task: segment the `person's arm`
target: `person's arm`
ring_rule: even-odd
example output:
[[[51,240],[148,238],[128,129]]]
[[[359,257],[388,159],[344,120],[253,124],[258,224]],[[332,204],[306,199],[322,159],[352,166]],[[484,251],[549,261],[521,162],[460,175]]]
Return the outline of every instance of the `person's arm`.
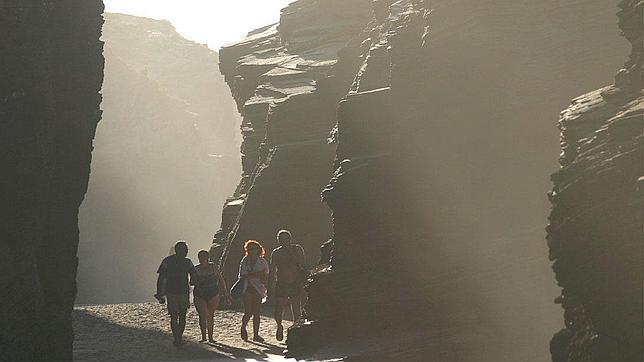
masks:
[[[154,296],[162,305],[165,301],[164,297],[166,293],[166,280],[167,282],[166,274],[166,270],[165,259],[159,267],[157,272],[158,276],[156,286],[156,294]]]
[[[165,273],[160,273],[158,275],[156,287],[156,292],[155,296],[161,297],[165,296],[165,290],[166,280]]]
[[[270,268],[268,262],[263,258],[262,258],[265,268],[258,272],[262,275],[258,276],[261,282],[265,285],[267,285],[270,272]]]
[[[194,269],[193,267],[193,269],[189,271],[189,285],[194,286],[195,286]]]
[[[274,291],[276,280],[276,252],[277,251],[273,250],[270,257],[269,273],[268,280],[268,289],[270,293],[273,289]]]
[[[195,267],[191,260],[188,260],[189,264],[188,277],[189,275],[189,285],[196,285],[194,284],[195,276],[194,278],[195,271]]]
[[[298,245],[298,250],[297,257],[298,262],[301,267],[306,269],[305,254],[303,247],[300,245]]]
[[[217,266],[217,265],[214,264],[212,265],[215,276],[218,280],[218,283],[224,291],[224,296],[228,299],[232,299],[229,291],[226,285],[225,279],[224,279],[222,274]]]

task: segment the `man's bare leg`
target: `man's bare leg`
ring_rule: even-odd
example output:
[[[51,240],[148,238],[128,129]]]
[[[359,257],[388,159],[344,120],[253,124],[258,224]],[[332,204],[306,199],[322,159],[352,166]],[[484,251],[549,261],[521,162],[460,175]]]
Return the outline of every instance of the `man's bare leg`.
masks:
[[[183,339],[182,341],[184,330],[185,330],[186,320],[187,310],[183,310],[179,312],[178,319],[177,327],[178,331],[177,330],[178,338],[178,342],[179,344],[183,343]]]
[[[178,334],[178,313],[171,313],[170,316],[170,323],[171,329],[173,336],[174,341],[173,343],[174,345],[178,345],[179,341]]]
[[[289,297],[291,308],[294,323],[298,322],[301,318],[302,313],[301,308],[301,297],[300,295],[292,297]]]
[[[278,297],[275,306],[274,318],[278,326],[282,325],[283,315],[285,309],[288,303],[288,298]]]
[[[275,307],[275,311],[274,316],[277,326],[276,339],[279,341],[283,340],[283,328],[282,323],[284,311],[289,302],[288,298],[278,297]]]

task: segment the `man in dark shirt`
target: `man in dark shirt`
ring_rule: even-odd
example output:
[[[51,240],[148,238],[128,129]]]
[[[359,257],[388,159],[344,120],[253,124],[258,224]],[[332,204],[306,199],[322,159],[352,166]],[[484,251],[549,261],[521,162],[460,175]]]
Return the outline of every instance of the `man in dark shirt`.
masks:
[[[173,334],[175,347],[183,343],[182,336],[185,328],[187,311],[189,307],[189,275],[191,275],[194,269],[194,264],[187,258],[188,248],[186,241],[177,241],[174,246],[175,254],[164,258],[158,269],[157,292],[155,296],[161,303],[165,303],[165,298],[167,298],[167,306],[170,317],[171,330]]]

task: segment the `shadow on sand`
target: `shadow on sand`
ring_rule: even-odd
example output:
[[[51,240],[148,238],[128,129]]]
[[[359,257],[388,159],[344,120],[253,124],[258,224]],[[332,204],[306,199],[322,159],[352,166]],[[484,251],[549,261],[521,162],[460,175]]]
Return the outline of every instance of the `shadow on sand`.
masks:
[[[81,310],[74,310],[73,314],[75,335],[74,350],[74,361],[113,361],[117,360],[138,361],[177,361],[251,359],[259,361],[268,361],[271,355],[280,355],[283,351],[283,347],[266,343],[251,342],[255,347],[245,349],[229,345],[224,342],[218,342],[203,344],[188,340],[179,348],[172,346],[172,338],[171,333],[144,327],[136,328],[119,325]]]

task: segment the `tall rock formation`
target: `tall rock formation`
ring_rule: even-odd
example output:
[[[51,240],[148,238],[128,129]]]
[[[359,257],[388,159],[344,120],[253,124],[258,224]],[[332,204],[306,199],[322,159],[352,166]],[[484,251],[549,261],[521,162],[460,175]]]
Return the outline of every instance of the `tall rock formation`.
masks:
[[[187,40],[180,36],[169,22],[119,14],[106,14],[103,34],[106,61],[102,108],[104,120],[97,129],[89,190],[80,212],[80,258],[78,303],[138,302],[152,299],[151,290],[155,286],[157,265],[177,239],[189,240],[192,251],[208,247],[212,240],[213,226],[217,224],[223,202],[234,188],[239,175],[239,148],[235,141],[239,124],[229,90],[218,70],[218,55],[204,45]]]
[[[644,108],[642,78],[642,20],[643,5],[642,1],[624,0],[619,3],[619,25],[623,35],[631,44],[632,50],[629,59],[616,75],[614,84],[589,93],[574,99],[572,105],[561,113],[560,122],[562,151],[560,159],[561,169],[552,176],[554,187],[550,195],[553,207],[548,228],[548,242],[558,283],[564,289],[556,301],[564,307],[565,328],[556,334],[551,343],[553,362],[602,361],[643,361],[643,293],[644,171]]]
[[[292,76],[290,67],[274,67],[295,54],[272,51],[289,42],[282,39],[290,33],[307,35],[300,43],[312,46],[324,44],[312,29],[322,18],[326,29],[346,20],[338,9],[349,8],[360,14],[365,29],[346,32],[338,62],[328,70],[332,73],[344,69],[356,69],[349,89],[337,106],[330,103],[323,108],[338,125],[330,134],[337,147],[332,178],[322,195],[332,210],[332,240],[324,245],[320,263],[307,289],[306,321],[288,331],[288,349],[293,354],[320,357],[334,348],[332,355],[359,355],[367,359],[382,358],[484,361],[540,361],[548,359],[548,339],[561,320],[551,298],[557,294],[541,234],[548,205],[543,196],[550,186],[545,175],[556,169],[557,136],[549,122],[565,105],[565,99],[610,81],[610,66],[618,67],[624,50],[617,33],[605,32],[614,22],[614,5],[597,0],[583,2],[486,0],[344,1],[340,4],[333,1],[298,1],[284,10],[277,34],[271,28],[261,29],[244,42],[221,51],[222,69],[245,116],[244,168],[246,176],[224,213],[224,227],[219,235],[230,249],[223,261],[231,276],[240,257],[239,245],[246,237],[272,238],[276,228],[297,221],[293,231],[319,229],[312,243],[324,243],[328,218],[318,218],[310,211],[319,209],[314,197],[298,193],[305,186],[289,172],[299,167],[288,158],[309,155],[298,148],[275,147],[272,141],[312,126],[318,113],[320,94],[312,93],[305,98],[287,97],[265,82],[283,71]],[[307,114],[278,112],[283,103],[267,104],[261,100],[278,95],[290,109],[308,109]],[[316,18],[305,21],[287,21],[304,15],[315,8]],[[319,167],[311,157],[303,171]],[[275,153],[285,162],[274,168]]]
[[[86,191],[88,181],[93,138],[101,113],[99,109],[103,68],[102,43],[99,39],[102,25],[103,3],[98,0],[30,1],[4,0],[0,3],[0,161],[2,167],[0,180],[0,286],[2,293],[0,300],[0,361],[64,361],[72,359],[72,334],[71,314],[76,292],[76,282],[78,235],[78,210]]]
[[[242,179],[237,189],[225,206],[221,229],[215,236],[215,241],[222,246],[224,271],[229,281],[236,278],[243,242],[249,239],[261,240],[269,251],[275,246],[275,235],[282,228],[290,229],[297,241],[305,247],[310,265],[319,260],[319,246],[330,234],[330,212],[319,202],[321,190],[331,174],[335,148],[327,142],[329,133],[335,122],[335,113],[338,101],[347,91],[357,69],[357,58],[355,54],[343,54],[342,50],[362,30],[369,18],[369,0],[352,1],[334,0],[328,1],[304,0],[295,2],[283,10],[280,23],[256,30],[241,42],[223,48],[220,52],[220,68],[230,86],[242,118]]]

